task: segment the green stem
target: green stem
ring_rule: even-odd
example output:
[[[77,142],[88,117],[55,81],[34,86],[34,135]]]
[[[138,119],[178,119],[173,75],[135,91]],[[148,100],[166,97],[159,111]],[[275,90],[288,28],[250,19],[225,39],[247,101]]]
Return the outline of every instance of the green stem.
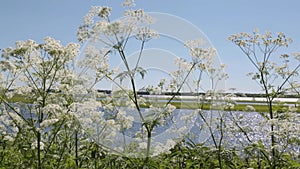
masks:
[[[38,164],[37,168],[40,169],[42,169],[41,164],[41,144],[40,146],[41,138],[41,134],[38,130],[37,133],[37,142],[38,156]]]
[[[266,81],[264,72],[265,68],[265,64],[263,64],[262,68],[260,70],[261,80],[263,87],[264,88],[269,109],[269,120],[273,120],[274,118],[273,109],[272,102],[273,104],[273,99],[270,94],[268,88],[268,86],[267,81]],[[275,147],[274,149],[275,143],[274,126],[274,124],[272,124],[270,125],[271,135],[271,149],[272,159],[270,160],[272,164],[270,165],[273,166],[274,166],[275,160]]]
[[[143,115],[142,115],[140,107],[138,103],[137,96],[136,88],[134,79],[134,75],[131,73],[129,75],[132,87],[134,99],[133,101],[134,101],[135,106],[142,121],[143,122],[145,122]],[[119,53],[127,70],[128,72],[132,72],[130,70],[130,68],[125,55],[124,51],[122,49],[118,48]]]
[[[78,162],[79,157],[78,159],[78,130],[76,130],[75,133],[75,158],[76,166],[77,168],[79,163]]]
[[[149,162],[150,148],[151,143],[152,131],[148,131],[147,129],[148,134],[147,137],[147,148],[146,157],[144,165],[148,163]]]

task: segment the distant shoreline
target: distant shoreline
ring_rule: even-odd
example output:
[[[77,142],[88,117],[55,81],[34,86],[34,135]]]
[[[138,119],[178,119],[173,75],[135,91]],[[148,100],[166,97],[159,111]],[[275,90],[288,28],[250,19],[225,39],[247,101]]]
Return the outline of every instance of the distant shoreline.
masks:
[[[238,98],[263,98],[266,97],[266,94],[260,93],[242,93],[239,92],[235,93],[222,93],[223,96],[230,95],[230,94],[233,95]],[[185,92],[178,93],[174,92],[163,92],[160,94],[154,94],[155,95],[158,96],[174,96],[172,95],[179,96],[205,96],[206,94],[207,93],[199,92],[201,93]],[[280,94],[278,98],[296,98],[300,99],[300,95],[296,94]],[[146,91],[138,91],[137,94],[139,95],[154,95]],[[112,91],[110,90],[97,90],[98,92],[107,94],[111,94]],[[247,100],[249,99],[245,99]],[[259,100],[261,99],[257,99]]]

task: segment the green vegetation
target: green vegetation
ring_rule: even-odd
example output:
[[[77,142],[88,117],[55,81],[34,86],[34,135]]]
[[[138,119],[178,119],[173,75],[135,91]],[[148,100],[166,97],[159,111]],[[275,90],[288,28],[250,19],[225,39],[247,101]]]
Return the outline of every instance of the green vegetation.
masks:
[[[173,99],[173,102],[170,103],[178,109],[192,109],[213,110],[217,110],[238,111],[247,111],[264,112],[268,112],[269,107],[268,106],[266,102],[258,101],[242,101],[244,100],[233,102],[234,106],[233,107],[229,107],[225,105],[225,101],[219,101],[220,106],[211,106],[212,104],[208,100],[201,102],[200,103],[193,99],[180,99],[176,98],[178,99]],[[282,103],[274,104],[273,107],[274,110],[284,112],[288,110],[289,109],[289,105],[294,105],[297,110],[295,111],[300,112],[300,108],[297,103],[293,102],[284,102],[284,104]],[[161,107],[165,106],[168,101],[169,100],[162,98],[158,98],[160,99],[153,99],[156,100],[151,99],[147,99],[147,102],[140,106],[145,108],[155,103],[157,105]],[[251,105],[254,109],[250,110],[247,108]]]
[[[198,104],[195,100],[191,99],[180,99],[176,98],[170,103],[176,107],[176,108],[181,109],[197,109],[208,110],[212,109],[219,110],[242,111],[251,111],[246,108],[250,105],[254,108],[255,112],[268,112],[268,106],[266,102],[259,101],[246,101],[240,100],[242,101],[235,102],[234,107],[228,108],[230,107],[223,106],[218,108],[216,107],[211,107],[211,104],[207,102]],[[293,102],[284,102],[284,104],[281,103],[276,105],[277,104],[273,105],[274,110],[283,112],[288,110],[289,106],[289,105],[293,105],[297,108],[297,112],[300,112],[300,108],[297,103]],[[10,102],[33,103],[29,99],[24,96],[18,95],[7,100]],[[155,104],[156,104],[163,106],[169,101],[167,99],[159,98],[160,99],[156,99]],[[141,105],[141,107],[150,107],[148,106],[152,104],[149,98],[147,103],[146,101],[146,104]],[[243,103],[247,102],[248,104]],[[101,100],[105,98],[100,99]]]

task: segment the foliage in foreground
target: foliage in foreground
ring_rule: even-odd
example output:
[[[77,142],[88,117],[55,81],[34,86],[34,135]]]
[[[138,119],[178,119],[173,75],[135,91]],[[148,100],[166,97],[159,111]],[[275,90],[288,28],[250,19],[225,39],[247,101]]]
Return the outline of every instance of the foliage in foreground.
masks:
[[[145,166],[145,159],[133,158],[111,154],[92,143],[88,143],[80,148],[78,157],[75,160],[75,152],[70,141],[66,148],[64,148],[65,153],[62,152],[55,155],[49,155],[48,159],[43,164],[43,168],[95,168],[93,169],[102,168],[144,168],[160,168],[164,169],[173,168],[177,169],[186,168],[202,168],[206,169],[215,168],[219,168],[218,154],[216,149],[215,149],[201,145],[195,145],[183,143],[179,143],[166,154],[161,154],[157,156],[150,158]],[[223,168],[271,168],[267,159],[258,152],[263,151],[268,151],[261,145],[250,145],[245,148],[243,156],[240,156],[238,150],[221,149]],[[1,143],[1,157],[0,155],[1,163],[0,168],[37,168],[34,158],[35,154],[30,149],[26,151],[20,151],[20,146],[25,146],[25,144],[19,144],[6,141]],[[276,168],[283,168],[296,169],[300,167],[299,161],[299,157],[288,154],[284,154],[282,158],[277,163]],[[54,147],[59,147],[59,145],[54,145]]]

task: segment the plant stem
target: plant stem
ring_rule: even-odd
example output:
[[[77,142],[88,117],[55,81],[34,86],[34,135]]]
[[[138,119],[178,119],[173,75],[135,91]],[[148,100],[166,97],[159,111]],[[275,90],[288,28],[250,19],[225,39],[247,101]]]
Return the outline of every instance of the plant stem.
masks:
[[[151,141],[152,131],[146,131],[148,132],[147,137],[147,148],[146,157],[144,165],[148,163],[149,159],[150,149]]]
[[[76,130],[75,133],[75,157],[76,167],[78,167],[78,130]]]
[[[38,164],[37,168],[39,169],[43,168],[41,166],[41,144],[40,146],[41,138],[41,134],[38,130],[37,133],[37,142],[38,156]]]

